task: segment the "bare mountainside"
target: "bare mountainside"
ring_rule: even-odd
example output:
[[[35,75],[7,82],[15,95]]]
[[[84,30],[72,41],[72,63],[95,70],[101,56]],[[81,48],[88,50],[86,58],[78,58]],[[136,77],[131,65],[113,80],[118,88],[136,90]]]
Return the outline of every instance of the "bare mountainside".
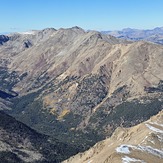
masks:
[[[129,128],[117,128],[111,137],[103,141],[99,142],[94,146],[87,151],[83,153],[80,153],[76,155],[65,161],[63,162],[66,163],[120,163],[138,162],[145,163],[159,163],[163,162],[163,111],[153,117],[149,120],[136,126]]]
[[[118,39],[112,36],[107,36],[95,31],[87,32],[77,26],[72,28],[56,30],[52,28],[46,29],[39,31],[33,31],[22,33],[17,33],[1,37],[0,54],[0,82],[1,108],[7,113],[13,116],[22,122],[42,133],[57,138],[65,143],[78,145],[79,149],[82,150],[112,134],[115,129],[119,126],[128,127],[139,123],[146,120],[151,116],[158,113],[162,109],[163,99],[163,46],[142,41],[138,42],[131,42]]]

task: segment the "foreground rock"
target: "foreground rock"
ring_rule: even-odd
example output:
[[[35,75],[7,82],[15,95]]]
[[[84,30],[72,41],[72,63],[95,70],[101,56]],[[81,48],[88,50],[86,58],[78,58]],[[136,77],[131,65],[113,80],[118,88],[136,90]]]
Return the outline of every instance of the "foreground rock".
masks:
[[[129,128],[117,128],[116,130],[111,137],[105,140],[98,143],[87,151],[83,153],[80,153],[63,162],[64,163],[119,163],[139,162],[144,163],[152,163],[156,162],[160,163],[163,162],[163,111],[161,111],[161,112],[147,121],[136,126]]]

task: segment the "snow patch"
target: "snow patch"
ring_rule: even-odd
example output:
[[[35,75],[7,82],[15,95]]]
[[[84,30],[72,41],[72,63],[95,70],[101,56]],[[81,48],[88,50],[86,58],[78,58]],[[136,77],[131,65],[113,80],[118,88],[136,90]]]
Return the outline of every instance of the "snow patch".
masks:
[[[162,158],[163,158],[163,151],[156,149],[150,146],[144,146],[138,145],[140,146],[128,146],[131,148],[135,150],[139,150],[143,152],[146,152],[159,157]]]
[[[149,129],[155,132],[163,134],[163,130],[159,129],[148,124],[145,124]]]
[[[160,124],[156,122],[150,122],[148,123],[152,124],[163,127],[163,124]]]
[[[157,135],[159,141],[162,142],[163,142],[163,136]]]
[[[143,151],[144,151],[153,155],[157,156],[161,158],[163,158],[163,151],[156,149],[150,146],[145,146],[147,147],[143,146],[138,146],[137,149]]]
[[[144,143],[148,137],[148,134],[143,140],[141,143]]]
[[[127,145],[122,145],[116,148],[117,153],[130,154],[129,146]]]
[[[28,31],[24,32],[19,32],[19,34],[28,35],[35,35],[35,31]]]
[[[156,143],[152,140],[148,140],[148,142],[152,142],[150,143],[154,144]]]
[[[126,156],[122,158],[122,163],[127,163],[134,162],[138,162],[145,163],[145,161],[133,158]]]
[[[90,160],[90,161],[87,162],[90,163],[94,160]]]
[[[116,150],[118,153],[129,154],[132,152],[128,149],[131,148],[134,150],[138,150],[143,152],[147,152],[148,153],[154,155],[158,157],[163,158],[163,151],[158,149],[156,149],[150,146],[145,146],[137,145],[139,146],[127,145],[122,145],[118,147],[117,146]]]

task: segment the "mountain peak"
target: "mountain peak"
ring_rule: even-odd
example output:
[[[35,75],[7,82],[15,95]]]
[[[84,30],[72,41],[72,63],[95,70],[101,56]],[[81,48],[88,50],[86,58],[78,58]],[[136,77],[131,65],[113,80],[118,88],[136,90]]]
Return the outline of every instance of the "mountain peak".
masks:
[[[80,30],[78,29],[83,30],[81,27],[78,26],[74,26],[70,29],[73,29]]]
[[[58,31],[54,28],[46,28],[41,31]]]
[[[69,28],[60,28],[59,31],[72,31],[83,34],[85,33],[85,30],[80,27],[76,26]]]

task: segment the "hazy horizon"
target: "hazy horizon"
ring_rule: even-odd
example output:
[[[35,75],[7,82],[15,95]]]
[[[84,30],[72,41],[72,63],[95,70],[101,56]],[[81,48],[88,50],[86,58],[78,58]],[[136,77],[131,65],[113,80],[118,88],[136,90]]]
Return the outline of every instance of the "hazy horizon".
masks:
[[[38,29],[33,29],[21,30],[17,30],[15,28],[15,31],[6,32],[8,31],[4,32],[0,32],[1,35],[5,34],[3,35],[7,34],[5,35],[15,33],[20,33],[32,31],[37,31],[42,30],[48,28],[53,28],[57,30],[60,30],[58,29],[63,28],[61,27],[57,29],[53,27],[44,27],[46,28]],[[163,27],[159,26],[161,27],[156,27],[149,29],[145,29],[141,28],[143,29],[133,28],[127,27],[122,29],[116,30],[108,30],[110,29],[106,30],[101,30],[89,29],[85,29],[81,27],[80,28],[84,29],[86,31],[92,31],[90,30],[95,31],[103,32],[108,31],[121,31],[125,29],[141,30],[152,30],[156,28],[163,28]],[[68,27],[64,29],[75,27],[73,26],[72,27]]]
[[[15,32],[19,32],[31,30],[38,30],[50,27],[57,28],[55,29],[64,28],[69,28],[74,26],[78,26],[86,30],[96,30],[100,31],[113,30],[121,30],[125,28],[144,29],[152,29],[156,27],[162,27],[163,23],[161,17],[163,14],[162,5],[163,7],[163,1],[159,0],[155,1],[151,0],[138,0],[134,1],[128,0],[88,0],[73,0],[69,1],[65,0],[44,0],[34,1],[30,0],[26,1],[18,0],[7,0],[1,2],[1,13],[0,17],[2,21],[0,25],[0,33],[9,32],[7,33]]]

